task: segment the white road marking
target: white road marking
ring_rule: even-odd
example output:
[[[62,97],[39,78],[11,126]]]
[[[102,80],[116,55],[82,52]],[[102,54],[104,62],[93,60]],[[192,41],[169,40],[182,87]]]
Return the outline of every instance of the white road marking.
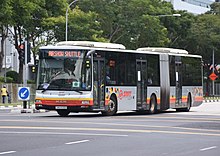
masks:
[[[0,152],[0,155],[9,154],[17,152],[15,151],[8,151],[4,152]]]
[[[217,146],[211,146],[213,147],[209,147],[201,149],[200,150],[200,151],[204,151],[211,150],[217,148]]]
[[[89,142],[91,140],[80,140],[82,141],[78,141],[65,143],[67,145],[77,144],[82,143]]]

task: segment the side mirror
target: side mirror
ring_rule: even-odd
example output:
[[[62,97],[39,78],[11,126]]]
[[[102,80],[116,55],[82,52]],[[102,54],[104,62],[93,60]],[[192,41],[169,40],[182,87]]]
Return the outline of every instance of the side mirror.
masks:
[[[43,84],[43,89],[42,93],[46,91],[50,84],[48,83],[43,83],[42,86]]]
[[[86,56],[86,58],[89,58],[91,55],[92,54],[96,51],[95,50],[92,50],[88,51],[88,52]]]

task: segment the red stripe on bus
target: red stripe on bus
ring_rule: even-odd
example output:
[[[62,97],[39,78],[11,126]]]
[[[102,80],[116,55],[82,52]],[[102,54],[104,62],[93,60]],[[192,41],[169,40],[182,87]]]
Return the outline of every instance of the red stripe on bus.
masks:
[[[37,103],[36,101],[36,104],[41,104],[50,106],[54,106],[58,105],[63,106],[91,106],[93,105],[93,101],[91,100],[41,100],[41,103]]]
[[[170,97],[170,103],[172,104],[176,103],[176,98],[174,97]]]

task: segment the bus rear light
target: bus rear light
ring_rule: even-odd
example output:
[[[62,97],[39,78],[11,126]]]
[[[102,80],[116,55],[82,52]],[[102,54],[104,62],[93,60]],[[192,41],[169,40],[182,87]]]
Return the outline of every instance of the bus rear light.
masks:
[[[83,99],[82,104],[90,104],[90,101],[86,100],[84,100]]]

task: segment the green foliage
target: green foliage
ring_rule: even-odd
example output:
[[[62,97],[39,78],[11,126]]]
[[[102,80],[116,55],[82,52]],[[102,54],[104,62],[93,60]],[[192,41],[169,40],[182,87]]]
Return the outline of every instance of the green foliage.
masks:
[[[195,21],[195,16],[192,14],[190,14],[185,11],[179,11],[174,13],[182,14],[181,15],[181,17],[162,17],[160,18],[161,22],[167,29],[168,33],[168,37],[170,41],[166,46],[169,47],[185,49],[188,47],[187,38],[189,33],[190,33],[189,31],[192,25]]]
[[[28,80],[27,83],[30,84],[34,84],[37,83],[33,80]]]
[[[13,82],[13,78],[9,77],[6,77],[6,83],[12,83]],[[5,78],[4,77],[0,77],[0,84],[1,82],[4,83],[5,82]]]
[[[81,9],[85,12],[92,11],[98,13],[99,17],[98,21],[100,22],[103,33],[103,38],[107,38],[109,42],[115,42],[124,44],[127,48],[131,49],[135,49],[139,47],[146,46],[165,46],[170,41],[167,37],[167,31],[165,27],[161,25],[158,19],[157,15],[164,14],[171,14],[172,10],[172,6],[168,3],[157,0],[117,0],[113,1],[93,0],[94,1],[87,0],[83,0],[78,3]]]
[[[18,83],[19,82],[18,79],[18,73],[15,71],[8,71],[6,74],[6,76],[12,78],[12,79],[14,83]]]
[[[68,20],[68,40],[85,40],[102,41],[106,41],[106,39],[102,37],[101,36],[103,31],[102,31],[100,27],[100,23],[97,21],[98,17],[96,13],[92,12],[90,12],[86,13],[82,11],[77,7],[73,10],[69,10],[68,15],[69,13]],[[48,18],[43,23],[45,27],[50,28],[53,30],[57,41],[61,41],[65,40],[65,28],[66,20],[63,15],[58,17],[54,17]]]
[[[206,13],[207,14],[209,14],[220,15],[220,3],[216,2],[217,3],[212,3],[211,6],[211,10]]]
[[[216,53],[216,58],[220,58],[220,43],[219,45],[220,37],[220,19],[218,15],[205,14],[203,15],[198,16],[195,22],[190,29],[190,33],[188,35],[188,49],[189,49],[195,53],[197,54],[201,54],[202,55],[205,62],[206,63],[210,63],[212,62],[211,57],[212,59],[212,55],[213,49]],[[220,63],[220,60],[215,60]]]
[[[103,32],[100,27],[100,22],[98,21],[98,17],[97,13],[89,11],[90,12],[86,13],[82,11],[77,8],[75,8],[69,15],[69,21],[71,21],[69,24],[68,34],[69,40],[85,40],[102,41],[106,41],[104,37],[103,39],[101,36]]]
[[[0,7],[0,20],[1,18],[0,23],[0,27],[4,26],[2,25],[7,26],[9,24],[11,24],[12,8],[10,4],[12,0],[1,0]]]

